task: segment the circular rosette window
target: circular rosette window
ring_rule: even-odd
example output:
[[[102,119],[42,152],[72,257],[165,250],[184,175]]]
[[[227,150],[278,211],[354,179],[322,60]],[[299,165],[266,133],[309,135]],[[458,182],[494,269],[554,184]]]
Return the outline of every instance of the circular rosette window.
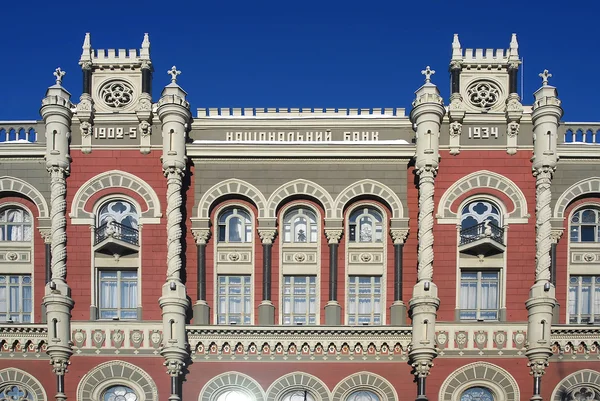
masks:
[[[126,106],[132,103],[133,99],[133,89],[130,85],[123,81],[112,81],[107,83],[101,88],[100,92],[100,96],[104,103],[110,107],[117,108],[121,108]]]
[[[497,85],[489,81],[476,81],[467,88],[467,96],[470,103],[477,108],[486,109],[490,109],[499,103],[501,92]]]

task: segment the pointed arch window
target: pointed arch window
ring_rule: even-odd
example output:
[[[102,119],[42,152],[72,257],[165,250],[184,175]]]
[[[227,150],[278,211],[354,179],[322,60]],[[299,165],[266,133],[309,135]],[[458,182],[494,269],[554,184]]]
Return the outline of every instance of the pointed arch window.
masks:
[[[309,209],[301,207],[289,210],[285,213],[283,221],[283,238],[285,243],[316,243],[318,239],[318,230],[316,213]]]
[[[488,389],[484,387],[471,387],[462,393],[460,401],[494,401],[494,397],[492,392]]]
[[[32,217],[29,212],[21,208],[15,207],[7,207],[0,210],[0,241],[15,242],[26,242],[32,240]]]
[[[383,240],[383,219],[381,213],[373,207],[362,207],[353,211],[350,216],[349,223],[349,242],[366,243],[381,243]]]
[[[219,214],[218,225],[219,234],[218,241],[228,243],[248,243],[252,242],[252,221],[249,213],[243,209],[235,207],[232,208],[228,208]]]
[[[577,211],[571,216],[570,239],[573,242],[600,242],[600,210],[596,208],[585,208]]]

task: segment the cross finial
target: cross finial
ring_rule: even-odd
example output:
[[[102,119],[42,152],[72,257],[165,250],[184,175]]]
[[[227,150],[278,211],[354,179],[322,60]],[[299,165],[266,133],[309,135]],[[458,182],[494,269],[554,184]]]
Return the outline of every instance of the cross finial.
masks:
[[[53,74],[56,78],[56,85],[59,85],[59,87],[62,83],[62,78],[66,73],[65,71],[61,70],[60,66],[59,68],[57,68]]]
[[[430,83],[431,81],[431,76],[435,74],[435,70],[431,70],[430,66],[427,66],[426,69],[421,71],[421,74],[425,75],[425,81],[426,83]]]
[[[181,71],[176,70],[176,66],[174,66],[169,70],[167,72],[171,77],[172,83],[176,83],[177,79],[177,76],[181,74]]]
[[[542,79],[542,84],[543,86],[547,86],[548,84],[548,78],[552,77],[552,74],[549,73],[547,69],[546,69],[541,73],[539,75]]]

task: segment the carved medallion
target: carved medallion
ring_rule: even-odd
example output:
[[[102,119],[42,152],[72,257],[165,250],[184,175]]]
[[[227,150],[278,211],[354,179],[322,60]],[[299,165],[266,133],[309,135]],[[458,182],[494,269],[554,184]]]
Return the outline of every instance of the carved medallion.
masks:
[[[132,344],[133,344],[134,348],[140,348],[141,345],[144,338],[143,332],[140,330],[132,330],[130,335]]]
[[[150,341],[153,348],[157,349],[161,346],[162,338],[162,333],[158,330],[153,330],[150,335]]]
[[[76,347],[81,348],[85,345],[86,336],[86,332],[81,329],[78,329],[74,331],[73,336],[73,341]]]
[[[105,337],[105,331],[98,329],[93,330],[92,339],[93,344],[96,348],[100,348],[104,345]]]
[[[439,348],[443,349],[446,348],[448,339],[448,335],[446,331],[439,331],[436,336],[436,342]]]
[[[480,349],[484,349],[486,345],[487,341],[487,332],[483,331],[484,330],[479,330],[475,335],[475,340],[476,346]]]
[[[505,347],[507,338],[506,333],[505,331],[497,331],[494,335],[494,341],[497,347],[497,348],[501,349]]]
[[[133,89],[130,85],[123,81],[110,81],[103,86],[100,90],[100,96],[104,103],[108,106],[114,108],[119,108],[124,107],[128,105],[132,102],[133,98]]]
[[[124,337],[124,333],[123,330],[118,329],[116,330],[112,330],[111,332],[111,336],[113,344],[115,348],[121,348],[123,344]]]
[[[239,260],[240,258],[240,254],[238,253],[230,253],[228,256],[229,260],[235,262]]]
[[[294,256],[294,260],[299,263],[301,263],[305,261],[306,259],[306,254],[302,253],[296,253]]]
[[[360,256],[360,260],[364,263],[370,262],[372,259],[372,255],[369,253],[362,253]]]
[[[478,108],[485,109],[489,109],[495,106],[499,101],[501,94],[500,90],[497,85],[489,81],[476,81],[467,88],[467,98],[472,105]]]
[[[468,337],[468,335],[466,331],[459,331],[458,333],[457,331],[455,338],[457,347],[460,349],[464,349],[467,343]]]
[[[526,339],[525,335],[523,331],[520,330],[515,333],[514,334],[514,340],[516,348],[519,349],[523,348]]]

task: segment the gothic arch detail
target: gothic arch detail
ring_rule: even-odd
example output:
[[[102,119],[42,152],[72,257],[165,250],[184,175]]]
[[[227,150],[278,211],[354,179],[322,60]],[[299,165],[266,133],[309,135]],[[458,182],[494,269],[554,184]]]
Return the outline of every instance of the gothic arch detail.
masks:
[[[592,177],[580,181],[572,185],[559,196],[554,209],[554,218],[564,219],[564,214],[569,204],[578,197],[584,195],[593,193],[600,194],[600,177]]]
[[[343,219],[343,209],[352,199],[359,196],[370,195],[380,198],[388,204],[391,209],[393,219],[399,219],[404,218],[403,206],[398,195],[387,186],[379,182],[370,179],[366,179],[354,183],[345,188],[337,197],[335,201],[334,218],[339,219]]]
[[[198,206],[198,211],[197,218],[207,220],[209,219],[210,208],[215,201],[217,199],[222,196],[231,194],[244,196],[252,200],[258,209],[259,217],[265,217],[267,201],[263,194],[255,187],[251,184],[242,180],[236,179],[229,179],[216,184],[206,191],[200,200]]]
[[[40,382],[33,376],[26,372],[16,368],[8,368],[0,370],[0,387],[2,388],[13,385],[22,387],[33,396],[33,401],[46,401],[46,394],[44,389]]]
[[[261,217],[276,218],[276,209],[285,198],[295,195],[305,195],[317,199],[323,206],[325,210],[325,214],[326,218],[332,217],[334,201],[330,194],[321,186],[308,180],[302,179],[298,179],[284,184],[272,193],[267,203],[268,204],[266,216]]]
[[[331,398],[330,392],[326,385],[321,380],[314,376],[303,372],[292,372],[276,380],[269,388],[266,393],[267,394],[266,401],[280,401],[283,395],[290,390],[301,389],[310,390],[317,401],[329,401]]]
[[[130,387],[135,390],[138,396],[138,401],[154,401],[158,400],[157,388],[151,377],[142,369],[134,365],[124,361],[115,360],[100,364],[82,377],[77,389],[77,401],[92,401],[101,399],[101,393],[109,387],[120,384]]]
[[[28,198],[38,207],[39,219],[45,219],[49,218],[49,209],[47,201],[41,193],[32,185],[18,178],[8,176],[0,177],[0,192],[13,192],[21,194]]]
[[[474,362],[454,371],[443,383],[440,389],[439,396],[439,401],[455,401],[460,399],[462,392],[471,387],[478,386],[487,387],[493,391],[499,401],[520,401],[520,391],[516,381],[509,372],[502,368],[493,364],[485,362]]]
[[[94,217],[93,213],[86,212],[85,208],[88,201],[97,192],[107,188],[127,188],[141,196],[146,201],[147,210],[141,212],[140,223],[157,224],[162,216],[161,209],[160,200],[153,188],[146,182],[140,178],[130,173],[118,170],[112,170],[97,175],[86,182],[79,188],[74,197],[72,202],[70,215],[72,224],[94,224]]]
[[[396,391],[389,381],[379,375],[369,372],[360,372],[344,378],[334,389],[332,393],[332,401],[345,401],[348,395],[357,390],[369,390],[374,392],[379,395],[381,401],[398,401],[398,396]]]
[[[446,190],[440,199],[436,216],[439,224],[458,224],[460,219],[460,209],[456,213],[451,210],[452,206],[458,198],[472,190],[477,188],[488,189],[494,189],[503,193],[512,200],[513,206],[511,211],[510,205],[506,205],[509,210],[505,219],[506,223],[527,223],[530,216],[528,212],[527,199],[521,190],[513,181],[502,175],[486,170],[481,170],[462,177]]]
[[[265,401],[266,397],[263,389],[254,379],[242,373],[236,372],[228,372],[217,376],[210,380],[202,389],[199,396],[199,401],[215,401],[216,399],[222,391],[236,389],[244,390],[250,394],[252,398],[252,401]]]
[[[600,400],[600,372],[588,369],[583,369],[569,375],[558,383],[552,394],[551,401],[569,401],[581,399],[590,400]],[[584,393],[586,397],[579,398],[575,398],[576,393],[581,392],[583,397]]]

